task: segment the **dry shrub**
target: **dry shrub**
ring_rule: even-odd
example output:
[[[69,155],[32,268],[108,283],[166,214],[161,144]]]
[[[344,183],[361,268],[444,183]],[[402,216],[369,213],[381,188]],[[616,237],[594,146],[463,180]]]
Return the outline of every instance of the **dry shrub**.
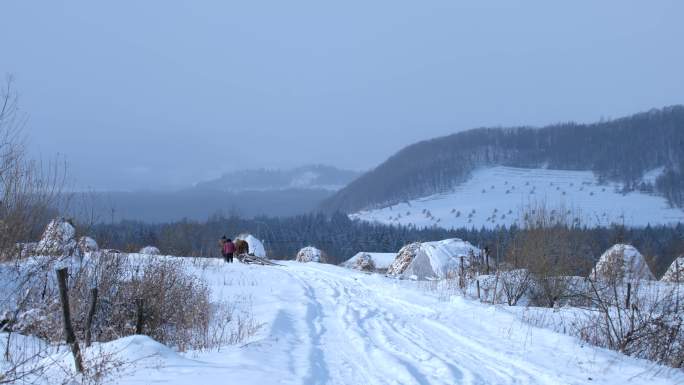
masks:
[[[507,304],[510,306],[515,306],[528,292],[533,282],[533,278],[528,269],[514,269],[507,271],[502,271],[499,275],[501,289],[506,299]]]
[[[626,282],[604,281],[588,279],[590,289],[587,295],[591,305],[589,315],[581,323],[577,334],[584,340],[593,344],[615,350],[633,356],[647,359],[678,368],[684,367],[684,315],[680,310],[677,288],[656,283],[646,283],[642,281]]]
[[[242,303],[210,303],[210,289],[200,278],[188,272],[189,263],[182,259],[161,257],[133,258],[125,254],[100,252],[94,253],[81,264],[75,262],[69,267],[70,278],[68,283],[73,326],[79,339],[84,340],[86,320],[90,303],[90,289],[97,286],[99,293],[92,329],[93,341],[106,342],[135,333],[137,314],[136,300],[141,298],[143,305],[143,333],[162,343],[180,350],[210,348],[244,339],[228,336],[226,340],[218,340],[212,337],[214,324],[229,316],[232,320],[238,308],[241,312],[240,319],[244,327],[251,315],[251,307],[243,310]],[[62,342],[62,324],[58,291],[54,275],[54,263],[46,264],[41,274],[32,274],[32,278],[25,281],[26,295],[22,300],[22,309],[11,322],[12,330],[54,342]]]
[[[572,289],[572,281],[568,276],[576,276],[580,273],[589,269],[590,263],[588,256],[590,256],[589,243],[583,232],[579,231],[580,222],[576,219],[580,216],[563,207],[552,209],[547,208],[544,204],[527,207],[523,213],[523,229],[512,242],[506,254],[506,261],[515,269],[525,269],[529,272],[532,281],[529,288],[530,305],[550,307],[573,300],[576,296]]]

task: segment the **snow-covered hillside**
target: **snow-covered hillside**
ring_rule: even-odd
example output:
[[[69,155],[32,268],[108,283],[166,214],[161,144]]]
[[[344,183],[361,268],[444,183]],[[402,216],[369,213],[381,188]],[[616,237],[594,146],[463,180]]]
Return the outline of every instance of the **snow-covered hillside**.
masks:
[[[349,216],[355,219],[424,227],[437,226],[447,228],[473,227],[477,228],[504,225],[521,224],[521,214],[526,208],[544,205],[551,210],[563,209],[571,221],[578,220],[587,226],[607,225],[614,223],[638,226],[673,223],[684,220],[684,210],[670,207],[662,196],[640,192],[620,193],[621,186],[617,184],[600,184],[596,176],[590,171],[573,171],[503,167],[493,167],[475,171],[471,178],[449,193],[435,195],[379,209],[357,212]],[[663,169],[658,169],[645,174],[643,178],[644,182],[652,182]]]

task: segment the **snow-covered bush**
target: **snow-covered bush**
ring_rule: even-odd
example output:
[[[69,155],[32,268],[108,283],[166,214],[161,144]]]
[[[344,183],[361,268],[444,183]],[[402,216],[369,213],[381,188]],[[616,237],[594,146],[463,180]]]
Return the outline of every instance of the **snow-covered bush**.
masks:
[[[501,289],[509,306],[515,306],[528,292],[533,282],[531,274],[528,269],[513,269],[515,270],[504,271],[499,274]]]
[[[140,254],[149,255],[160,255],[160,251],[157,247],[153,246],[146,246],[142,248],[141,248],[138,253]]]
[[[308,246],[299,250],[297,254],[295,259],[297,262],[301,262],[305,263],[312,262],[325,263],[327,262],[327,258],[324,252],[312,246]]]

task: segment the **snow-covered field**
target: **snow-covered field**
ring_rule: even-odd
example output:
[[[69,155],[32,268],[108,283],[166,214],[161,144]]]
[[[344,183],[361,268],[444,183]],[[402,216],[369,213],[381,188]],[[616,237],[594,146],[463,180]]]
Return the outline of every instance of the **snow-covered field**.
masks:
[[[196,266],[197,271],[210,285],[216,299],[229,299],[239,296],[252,299],[255,317],[262,325],[258,334],[243,346],[230,346],[218,351],[177,353],[145,337],[135,336],[95,346],[136,362],[124,368],[112,382],[121,384],[367,384],[684,384],[684,372],[587,345],[574,338],[524,323],[519,314],[506,307],[488,305],[454,296],[446,301],[435,293],[422,289],[421,283],[391,279],[377,274],[370,275],[335,266],[315,263],[284,262],[281,266],[250,266],[213,260]]]
[[[355,213],[350,216],[356,219],[424,227],[437,226],[447,228],[473,227],[477,228],[484,227],[490,228],[500,225],[520,224],[521,213],[525,208],[544,205],[552,210],[562,208],[570,212],[571,220],[579,219],[583,225],[594,226],[615,223],[638,226],[673,223],[684,220],[684,210],[671,208],[662,196],[638,192],[622,194],[618,184],[600,184],[591,171],[573,171],[503,167],[493,167],[475,171],[469,180],[455,188],[452,192],[416,199],[389,207]],[[652,183],[661,170],[654,170],[642,176],[643,181]]]

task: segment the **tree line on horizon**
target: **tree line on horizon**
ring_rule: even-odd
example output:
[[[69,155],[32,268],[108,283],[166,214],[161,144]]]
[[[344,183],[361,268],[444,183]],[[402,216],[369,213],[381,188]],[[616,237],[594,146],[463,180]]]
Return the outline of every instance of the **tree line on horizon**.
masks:
[[[504,262],[514,240],[528,230],[515,226],[510,227],[445,229],[436,227],[424,228],[382,224],[351,220],[345,214],[338,212],[329,216],[319,213],[284,218],[278,217],[262,217],[250,219],[233,216],[214,215],[206,221],[183,220],[160,224],[152,224],[134,221],[93,225],[88,231],[102,246],[128,252],[134,252],[147,245],[157,246],[164,254],[184,256],[219,257],[218,240],[224,235],[231,238],[241,233],[249,233],[262,240],[270,259],[293,259],[298,251],[305,246],[314,246],[324,251],[329,257],[330,263],[339,264],[359,252],[395,252],[410,242],[460,238],[482,248],[487,247],[494,262]],[[574,226],[565,226],[577,241],[581,243],[588,263],[568,274],[587,276],[586,266],[592,266],[603,252],[615,243],[628,243],[636,247],[647,257],[656,276],[661,276],[675,258],[684,253],[684,223],[671,226],[662,225],[633,228],[618,225],[594,228]]]

